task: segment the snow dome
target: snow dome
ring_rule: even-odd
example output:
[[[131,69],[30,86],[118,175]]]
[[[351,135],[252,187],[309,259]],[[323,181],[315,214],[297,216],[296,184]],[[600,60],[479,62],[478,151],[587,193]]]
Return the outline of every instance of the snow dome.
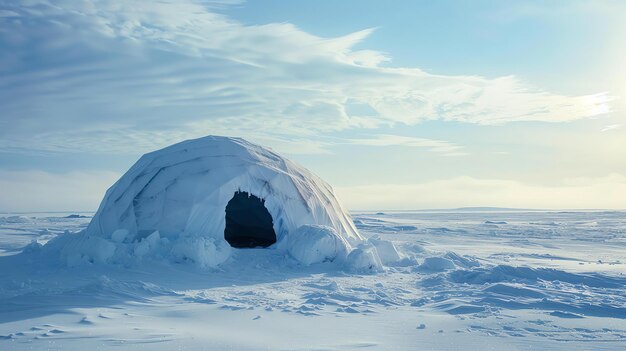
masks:
[[[218,246],[226,242],[232,247],[265,247],[299,240],[297,236],[315,236],[327,241],[330,235],[333,246],[342,246],[344,251],[363,241],[349,216],[342,208],[329,185],[301,166],[265,148],[238,138],[209,136],[186,141],[144,155],[108,190],[96,214],[84,234],[114,242],[136,242],[144,240],[156,233],[160,239],[176,240],[181,237],[210,238]]]

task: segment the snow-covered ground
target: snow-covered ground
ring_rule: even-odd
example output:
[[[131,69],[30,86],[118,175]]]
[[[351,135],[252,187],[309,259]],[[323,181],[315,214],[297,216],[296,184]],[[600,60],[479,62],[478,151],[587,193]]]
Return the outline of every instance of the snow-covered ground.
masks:
[[[234,249],[231,257],[217,269],[204,269],[192,264],[174,264],[147,258],[128,264],[95,264],[70,267],[29,243],[33,240],[43,243],[66,231],[76,232],[85,228],[91,218],[61,218],[69,214],[0,214],[0,350],[96,350],[101,349],[190,350],[319,350],[380,349],[417,350],[626,350],[626,212],[470,212],[420,212],[352,213],[360,233],[374,242],[378,239],[392,241],[403,258],[392,259],[383,273],[359,274],[338,268],[332,262],[305,266],[273,249]]]

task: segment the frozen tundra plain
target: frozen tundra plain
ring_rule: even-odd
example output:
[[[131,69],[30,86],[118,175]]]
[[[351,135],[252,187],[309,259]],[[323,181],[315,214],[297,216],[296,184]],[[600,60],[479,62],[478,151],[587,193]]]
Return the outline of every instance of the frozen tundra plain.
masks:
[[[283,252],[271,249],[234,249],[229,259],[216,268],[204,268],[188,263],[175,263],[160,259],[158,254],[139,257],[130,264],[91,263],[69,266],[43,250],[41,245],[67,231],[71,233],[85,229],[92,214],[80,213],[86,217],[65,218],[69,213],[0,214],[0,350],[354,350],[626,350],[626,213],[617,211],[560,212],[476,210],[351,213],[359,232],[371,242],[392,242],[398,251],[384,250],[385,268],[376,272],[355,271],[327,262],[305,266]]]

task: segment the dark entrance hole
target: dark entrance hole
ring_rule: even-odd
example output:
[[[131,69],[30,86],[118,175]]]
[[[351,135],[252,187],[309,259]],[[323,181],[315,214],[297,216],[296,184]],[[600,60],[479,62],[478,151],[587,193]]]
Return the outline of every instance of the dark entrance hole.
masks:
[[[268,247],[276,242],[276,235],[274,230],[272,217],[264,205],[264,200],[247,192],[237,191],[228,203],[226,207],[226,222],[224,235],[226,240],[232,247],[239,248]]]

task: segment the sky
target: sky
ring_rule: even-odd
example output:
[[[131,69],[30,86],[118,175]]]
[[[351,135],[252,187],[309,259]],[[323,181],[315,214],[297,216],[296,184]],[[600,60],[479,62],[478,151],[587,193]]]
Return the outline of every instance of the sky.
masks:
[[[170,1],[17,0],[0,2],[0,212],[56,211],[95,211],[105,192],[142,154],[182,140],[209,135],[237,136],[265,145],[307,167],[331,184],[346,207],[353,210],[454,208],[480,206],[550,209],[626,209],[626,64],[626,3],[622,1],[351,1],[228,1]]]

